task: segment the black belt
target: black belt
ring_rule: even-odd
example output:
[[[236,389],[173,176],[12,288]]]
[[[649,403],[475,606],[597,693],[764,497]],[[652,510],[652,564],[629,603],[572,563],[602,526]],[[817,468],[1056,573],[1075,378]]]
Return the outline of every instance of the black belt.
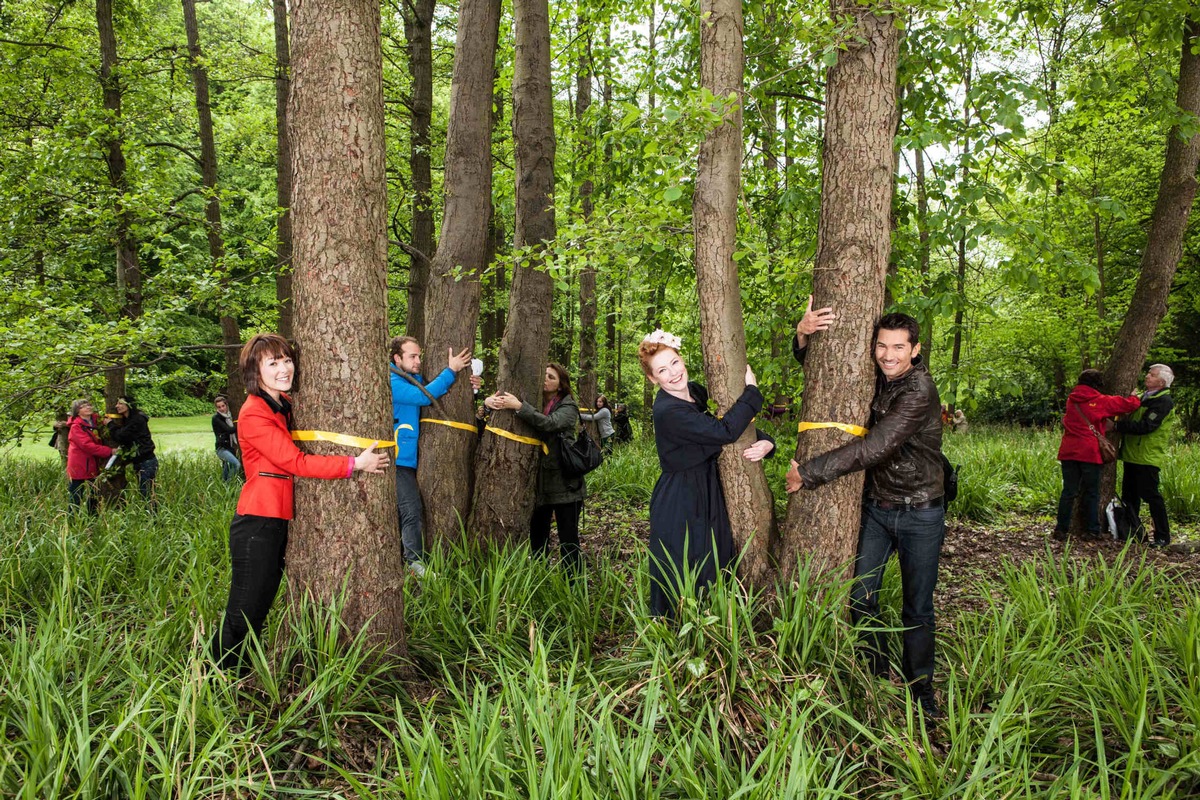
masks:
[[[896,502],[873,499],[868,500],[869,503],[883,510],[918,510],[936,507],[943,505],[941,497],[932,500],[916,502]]]

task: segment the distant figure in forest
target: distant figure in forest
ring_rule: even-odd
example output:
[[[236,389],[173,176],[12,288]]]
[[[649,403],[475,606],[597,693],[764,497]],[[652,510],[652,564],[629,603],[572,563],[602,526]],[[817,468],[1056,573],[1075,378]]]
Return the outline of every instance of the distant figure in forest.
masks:
[[[58,450],[61,458],[61,463],[65,466],[69,452],[70,413],[59,413],[56,418],[53,424],[53,432],[48,445]]]
[[[658,329],[644,338],[637,349],[640,365],[649,382],[660,388],[652,406],[655,440],[661,471],[650,500],[650,615],[674,619],[681,593],[681,581],[686,570],[694,576],[698,587],[705,587],[731,565],[736,553],[717,461],[723,447],[737,441],[764,405],[753,370],[747,365],[744,391],[720,419],[709,413],[707,388],[690,380],[678,337]],[[744,458],[757,462],[774,450],[774,439],[757,431],[758,440],[743,451]]]
[[[855,624],[869,623],[861,635],[869,668],[877,677],[890,674],[887,639],[880,616],[880,591],[887,562],[895,552],[899,560],[902,594],[903,644],[901,666],[910,694],[928,718],[941,716],[933,686],[936,640],[934,594],[937,586],[940,551],[945,537],[944,479],[942,453],[943,426],[939,393],[926,365],[921,360],[918,322],[908,314],[892,313],[880,318],[873,335],[876,380],[867,434],[799,465],[794,460],[787,476],[787,492],[818,487],[857,470],[865,470],[864,500],[851,595],[851,617]],[[833,317],[832,308],[813,310],[811,297],[804,317],[798,325],[793,351],[803,364],[809,336],[828,327]]]
[[[237,455],[238,448],[236,424],[232,417],[227,397],[219,393],[214,399],[214,406],[215,412],[212,416],[211,422],[215,440],[216,455],[222,463],[222,478],[224,482],[228,483],[241,473],[241,463]]]
[[[293,517],[294,478],[345,479],[356,471],[383,474],[391,458],[369,447],[356,456],[330,456],[303,454],[292,440],[292,405],[288,394],[295,374],[294,353],[288,341],[276,334],[257,334],[242,347],[239,362],[248,396],[237,421],[237,434],[242,449],[246,478],[230,528],[231,584],[224,617],[213,638],[211,648],[214,661],[222,669],[237,667],[240,674],[247,671],[242,649],[250,631],[260,636],[282,578],[288,539],[289,522]]]
[[[152,510],[157,506],[154,496],[154,485],[159,465],[155,453],[155,446],[150,432],[148,416],[138,408],[131,394],[117,399],[116,406],[117,416],[110,421],[108,426],[110,438],[120,447],[137,446],[131,462],[137,475],[140,494]]]
[[[1058,503],[1056,525],[1051,537],[1057,540],[1065,540],[1070,530],[1075,500],[1081,493],[1085,528],[1084,539],[1099,539],[1101,535],[1099,502],[1100,479],[1103,460],[1098,439],[1104,436],[1106,420],[1138,409],[1142,403],[1137,396],[1124,397],[1104,395],[1102,373],[1095,369],[1085,369],[1068,397],[1062,421],[1064,430],[1057,456],[1061,466],[1063,486]]]
[[[97,510],[97,500],[93,491],[93,482],[102,469],[105,461],[113,455],[113,449],[101,443],[100,422],[89,399],[80,398],[71,403],[69,419],[67,472],[70,507],[77,508],[86,500],[87,513],[94,515]]]
[[[431,405],[434,400],[445,395],[455,383],[457,374],[472,364],[470,349],[465,348],[457,354],[448,347],[448,365],[426,385],[422,376],[422,349],[417,340],[409,336],[399,336],[392,339],[390,346],[390,383],[393,411],[394,434],[397,449],[395,465],[396,502],[405,561],[417,577],[425,576],[423,538],[423,503],[417,480],[419,431],[421,408]],[[472,375],[472,385],[480,379]]]
[[[969,424],[962,409],[956,409],[952,417],[951,423],[953,432],[960,434],[965,434],[968,430]]]
[[[580,419],[585,422],[594,422],[597,426],[602,450],[607,456],[611,451],[615,431],[613,423],[613,416],[606,397],[602,395],[596,395],[596,409],[591,413],[580,413]]]
[[[486,399],[485,404],[493,410],[506,409],[515,411],[517,417],[535,429],[545,445],[539,457],[535,503],[530,522],[530,549],[535,557],[545,558],[548,554],[551,522],[556,521],[562,562],[574,576],[580,574],[582,567],[579,526],[583,503],[586,497],[586,484],[583,476],[569,477],[563,474],[556,440],[561,432],[575,433],[580,417],[578,404],[572,393],[569,373],[561,364],[549,363],[545,369],[540,409],[508,392],[497,392]]]
[[[1151,547],[1166,547],[1171,541],[1166,505],[1160,491],[1160,471],[1167,458],[1166,451],[1175,422],[1174,403],[1169,391],[1175,377],[1171,368],[1164,364],[1154,364],[1148,370],[1144,380],[1145,390],[1140,398],[1141,406],[1126,418],[1117,420],[1114,428],[1123,435],[1119,458],[1124,462],[1121,500],[1135,518],[1139,515],[1142,501],[1147,501],[1154,529],[1154,537],[1148,542]]]
[[[627,405],[623,403],[617,403],[614,407],[613,423],[614,431],[614,437],[613,441],[614,445],[626,443],[633,441],[633,432],[629,416]]]

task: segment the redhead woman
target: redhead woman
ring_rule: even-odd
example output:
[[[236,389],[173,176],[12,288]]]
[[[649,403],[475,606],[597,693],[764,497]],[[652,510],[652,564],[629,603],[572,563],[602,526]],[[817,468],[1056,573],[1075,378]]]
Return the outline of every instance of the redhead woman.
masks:
[[[582,566],[579,542],[579,521],[587,489],[583,476],[569,478],[562,474],[555,439],[560,432],[575,432],[579,419],[579,407],[572,394],[569,374],[561,364],[550,363],[545,371],[540,410],[509,393],[499,392],[485,399],[487,408],[514,410],[517,417],[535,429],[547,446],[548,453],[544,452],[540,456],[535,505],[530,524],[530,544],[533,555],[545,557],[548,551],[551,521],[556,519],[562,560],[571,571],[577,573]]]
[[[331,479],[349,478],[356,471],[383,473],[391,458],[369,447],[357,456],[324,456],[301,453],[291,438],[292,405],[288,394],[295,374],[294,353],[286,340],[275,334],[259,334],[250,339],[241,350],[240,365],[248,395],[237,420],[237,437],[242,449],[246,479],[230,529],[231,585],[223,622],[211,642],[214,661],[223,669],[234,666],[244,673],[243,644],[249,632],[260,635],[281,581],[288,538],[288,524],[293,516],[293,479],[297,477]]]
[[[658,329],[640,343],[637,354],[644,374],[659,389],[653,407],[655,441],[662,472],[650,500],[650,613],[655,616],[674,617],[680,593],[679,581],[686,569],[696,576],[697,585],[707,585],[734,560],[736,552],[716,460],[724,446],[737,441],[764,403],[753,371],[747,365],[744,392],[720,419],[707,410],[708,393],[703,385],[690,381],[679,338]],[[772,453],[775,441],[760,432],[758,441],[743,451],[744,457],[755,462]]]

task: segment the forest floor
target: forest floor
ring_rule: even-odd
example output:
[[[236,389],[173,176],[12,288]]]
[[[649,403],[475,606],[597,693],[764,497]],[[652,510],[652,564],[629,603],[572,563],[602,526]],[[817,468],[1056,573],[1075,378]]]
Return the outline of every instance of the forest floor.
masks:
[[[1114,540],[1058,542],[1050,538],[1051,522],[1030,515],[1010,514],[1003,521],[986,524],[949,519],[939,566],[939,582],[935,601],[940,618],[939,625],[951,625],[959,611],[982,611],[990,601],[1007,601],[1003,577],[1006,569],[1030,562],[1043,562],[1048,552],[1056,561],[1066,552],[1072,560],[1081,562],[1101,559],[1106,563],[1114,562],[1126,546],[1124,542]],[[624,560],[636,559],[638,547],[643,547],[649,536],[648,514],[645,507],[602,499],[588,499],[582,531],[584,552],[608,551]],[[1185,529],[1170,548],[1139,548],[1146,565],[1170,575],[1173,580],[1192,585],[1200,585],[1200,553],[1195,536]]]

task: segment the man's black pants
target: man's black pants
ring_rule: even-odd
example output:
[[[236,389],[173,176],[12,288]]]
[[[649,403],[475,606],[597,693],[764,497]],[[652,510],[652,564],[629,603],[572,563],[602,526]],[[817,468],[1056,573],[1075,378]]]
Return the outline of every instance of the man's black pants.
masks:
[[[236,666],[241,674],[247,672],[242,650],[249,631],[260,636],[282,579],[288,536],[288,520],[250,515],[234,515],[229,535],[232,573],[230,591],[223,621],[212,641],[213,660],[223,669]]]
[[[1125,462],[1121,494],[1122,501],[1134,516],[1139,515],[1142,500],[1147,501],[1154,528],[1154,538],[1156,543],[1166,545],[1170,543],[1169,524],[1165,502],[1160,491],[1160,467]]]

